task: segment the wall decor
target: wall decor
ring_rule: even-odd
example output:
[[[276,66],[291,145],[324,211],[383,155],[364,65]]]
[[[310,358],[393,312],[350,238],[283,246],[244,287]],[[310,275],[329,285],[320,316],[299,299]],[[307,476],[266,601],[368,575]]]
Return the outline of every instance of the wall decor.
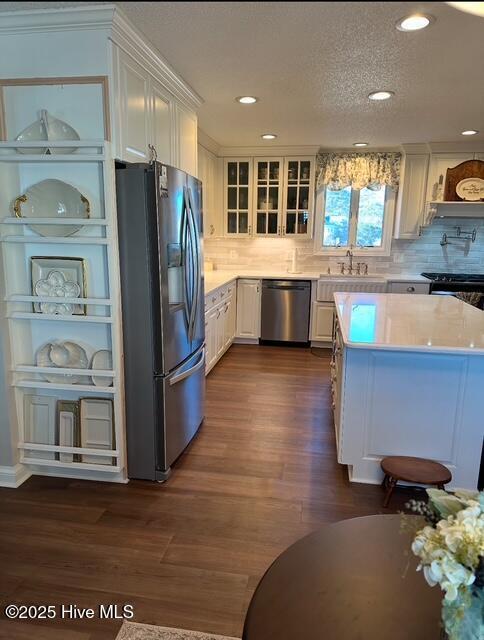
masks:
[[[86,448],[113,450],[115,446],[113,401],[109,399],[95,398],[80,398],[81,447]],[[101,464],[109,465],[113,464],[113,458],[93,455],[88,455],[82,454],[82,463]]]
[[[14,200],[13,209],[16,218],[53,218],[66,219],[70,218],[87,219],[90,215],[90,204],[86,197],[70,184],[56,179],[46,179],[29,187],[26,191]],[[83,224],[64,225],[43,225],[29,224],[30,228],[41,236],[65,237],[70,236],[83,228]]]
[[[40,111],[39,119],[34,122],[23,130],[14,140],[21,142],[40,141],[67,141],[80,140],[79,134],[67,123],[50,115],[45,108]],[[49,148],[33,147],[31,148],[21,147],[16,149],[19,153],[28,154],[69,154],[76,151],[76,147]]]
[[[476,201],[484,199],[484,194],[478,186],[481,183],[475,183],[475,179],[479,179],[484,181],[484,160],[467,160],[454,167],[448,168],[446,174],[444,193],[444,201],[456,201],[469,200]],[[474,184],[467,182],[463,182],[467,179],[473,179]],[[456,192],[458,184],[460,193]]]
[[[86,273],[85,262],[82,258],[72,257],[47,257],[33,256],[31,260],[32,295],[50,297],[64,297],[83,298],[87,297],[86,284]],[[85,315],[86,311],[85,305],[79,304],[71,304],[67,306],[60,300],[59,303],[34,303],[33,307],[35,313],[49,313],[69,315]],[[70,296],[75,291],[79,291],[76,295]],[[63,282],[59,279],[63,276]]]
[[[456,193],[463,201],[475,201],[484,200],[484,179],[480,178],[465,178],[456,184]]]
[[[113,365],[112,356],[112,352],[109,350],[100,350],[93,354],[90,369],[107,370],[112,370]],[[95,376],[93,375],[91,379],[93,384],[96,386],[101,386],[108,387],[113,385],[113,379],[105,376]]]
[[[86,352],[79,344],[69,341],[55,343],[49,342],[44,345],[37,351],[36,358],[36,363],[37,367],[87,369],[89,362]],[[82,375],[65,373],[57,374],[44,373],[43,376],[49,383],[56,383],[75,384],[81,382],[84,378]]]
[[[56,398],[51,396],[24,395],[24,440],[26,443],[55,445],[56,427]],[[31,458],[50,459],[55,459],[55,452],[33,451],[29,451],[27,455]]]
[[[60,446],[65,446],[76,447],[80,446],[80,432],[79,409],[79,403],[76,401],[59,400],[57,403],[57,441]],[[59,460],[63,462],[78,462],[80,458],[78,454],[68,453],[59,453]]]

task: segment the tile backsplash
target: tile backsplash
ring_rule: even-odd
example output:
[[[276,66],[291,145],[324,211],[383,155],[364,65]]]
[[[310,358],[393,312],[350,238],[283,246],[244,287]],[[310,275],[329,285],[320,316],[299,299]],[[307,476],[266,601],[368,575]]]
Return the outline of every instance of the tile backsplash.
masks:
[[[358,261],[368,262],[370,273],[416,274],[425,271],[439,271],[484,273],[484,219],[447,218],[434,220],[430,227],[426,228],[420,238],[413,240],[392,240],[391,256],[379,257],[358,257]],[[295,247],[298,247],[298,270],[317,271],[325,272],[330,265],[332,273],[338,271],[337,262],[344,258],[334,256],[328,257],[314,254],[314,240],[296,240],[287,238],[213,239],[204,239],[205,258],[212,261],[217,270],[242,268],[251,269],[287,270],[290,265],[289,251]],[[463,240],[449,240],[452,244],[442,247],[440,241],[444,232],[450,235],[455,235],[455,228],[458,224],[464,230],[477,230],[477,237],[474,243]]]

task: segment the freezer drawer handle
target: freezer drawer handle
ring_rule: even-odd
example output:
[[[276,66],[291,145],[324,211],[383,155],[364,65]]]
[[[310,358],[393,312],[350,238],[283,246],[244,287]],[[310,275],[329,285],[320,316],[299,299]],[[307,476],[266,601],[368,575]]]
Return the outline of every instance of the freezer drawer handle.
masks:
[[[203,349],[200,356],[200,360],[194,366],[180,374],[175,376],[169,380],[170,387],[183,380],[187,378],[196,372],[204,366],[205,360],[205,347]]]

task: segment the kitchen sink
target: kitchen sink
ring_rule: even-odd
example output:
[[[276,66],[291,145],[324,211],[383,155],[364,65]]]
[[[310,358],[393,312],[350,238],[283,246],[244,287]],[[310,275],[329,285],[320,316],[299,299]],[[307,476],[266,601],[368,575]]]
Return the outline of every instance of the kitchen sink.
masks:
[[[333,274],[322,273],[320,276],[320,280],[328,280],[332,282],[377,282],[379,283],[386,282],[386,278],[382,276],[375,275],[369,274],[364,275],[346,274]]]

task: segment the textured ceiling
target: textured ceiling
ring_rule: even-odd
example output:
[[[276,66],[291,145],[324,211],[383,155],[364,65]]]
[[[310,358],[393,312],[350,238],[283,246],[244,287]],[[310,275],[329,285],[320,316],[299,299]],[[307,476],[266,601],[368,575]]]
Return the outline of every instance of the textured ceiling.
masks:
[[[393,146],[401,143],[463,140],[460,131],[471,128],[480,129],[479,138],[484,139],[484,20],[458,11],[440,2],[417,3],[411,2],[118,2],[126,14],[182,76],[205,100],[199,112],[200,128],[222,145],[252,145],[261,143],[260,134],[267,131],[278,133],[277,145],[320,144],[325,147],[346,147],[357,141],[367,141],[373,146]],[[427,12],[438,18],[433,25],[421,32],[403,33],[393,28],[396,20],[416,10]],[[82,3],[1,2],[0,10],[63,6]],[[395,91],[395,98],[385,103],[370,103],[366,97],[370,91],[383,88]],[[242,106],[234,102],[234,97],[243,94],[257,95],[261,102],[252,106]]]

